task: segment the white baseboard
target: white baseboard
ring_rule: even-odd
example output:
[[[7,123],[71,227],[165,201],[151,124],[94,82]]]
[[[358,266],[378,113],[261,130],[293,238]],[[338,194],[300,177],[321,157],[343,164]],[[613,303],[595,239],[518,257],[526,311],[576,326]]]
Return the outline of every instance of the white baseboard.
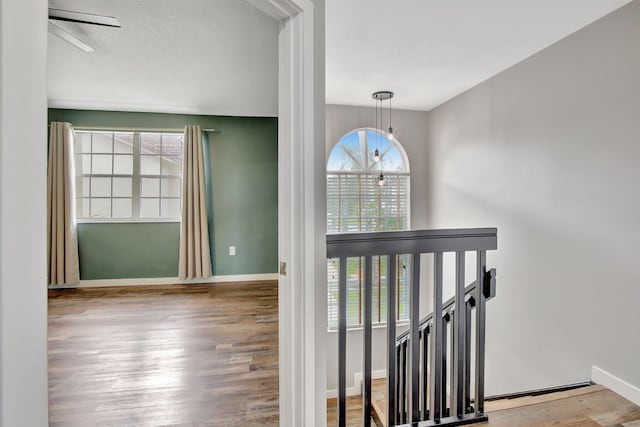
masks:
[[[640,405],[640,388],[637,387],[603,370],[595,366],[592,366],[592,381],[596,383],[604,386],[615,392],[630,401],[637,405]]]
[[[176,277],[149,278],[113,279],[91,280],[81,280],[76,284],[62,285],[58,286],[50,285],[49,289],[79,288],[102,287],[115,287],[134,286],[157,285],[190,284],[222,283],[229,282],[242,282],[273,281],[278,280],[278,273],[265,273],[263,274],[225,275],[220,275],[202,279],[187,280],[183,281]]]
[[[346,387],[346,396],[357,396],[362,394],[362,387],[363,375],[360,371],[354,374],[353,386],[349,387]],[[386,370],[382,370],[372,371],[372,379],[378,379],[386,377]],[[337,389],[333,389],[331,390],[327,390],[327,398],[337,398]]]

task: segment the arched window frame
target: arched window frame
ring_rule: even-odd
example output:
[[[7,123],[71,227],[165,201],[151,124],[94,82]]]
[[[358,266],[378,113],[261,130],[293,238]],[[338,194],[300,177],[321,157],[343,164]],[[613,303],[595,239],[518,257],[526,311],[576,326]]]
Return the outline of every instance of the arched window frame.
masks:
[[[395,138],[388,139],[383,131],[369,127],[365,127],[352,130],[339,139],[332,148],[327,161],[328,232],[359,232],[409,229],[411,220],[410,209],[410,166],[409,159],[401,143]],[[338,188],[344,176],[357,176],[358,188],[357,192],[359,220],[356,228],[353,224],[343,225],[341,212],[343,200],[337,195],[339,205],[337,215],[332,215],[337,224],[331,224],[332,218],[330,205],[332,196],[330,180],[337,175]],[[355,269],[356,273],[347,275],[356,277],[348,285],[350,298],[347,303],[348,307],[348,327],[358,327],[362,320],[362,260],[358,258],[350,259],[350,270]],[[376,184],[381,171],[387,181],[386,185],[393,184],[397,185],[398,200],[396,208],[399,215],[404,204],[404,216],[396,220],[396,227],[384,227],[381,214],[382,204],[380,197],[382,189]],[[384,294],[386,287],[382,278],[385,277],[386,259],[377,257],[374,261],[374,323],[386,323],[386,311]],[[365,226],[362,219],[363,182],[367,185],[374,185],[378,194],[378,218],[375,229]],[[408,257],[401,255],[398,288],[398,321],[408,319]],[[337,290],[337,265],[334,260],[328,260],[328,283],[329,329],[335,328],[337,321],[337,300],[332,296]],[[341,150],[353,160],[352,166],[360,165],[360,168],[330,168],[335,150]],[[358,134],[358,157],[345,148],[347,143],[342,143],[353,134]],[[383,142],[388,145],[384,151],[380,151],[380,163],[373,162],[373,151],[382,146],[374,139],[370,142],[370,138],[384,138]],[[391,165],[394,169],[389,169],[384,159],[392,149],[399,155],[402,167],[398,171],[398,158],[394,160]],[[401,189],[405,189],[401,200]],[[358,293],[356,301],[354,291]],[[359,301],[360,310],[356,309]]]

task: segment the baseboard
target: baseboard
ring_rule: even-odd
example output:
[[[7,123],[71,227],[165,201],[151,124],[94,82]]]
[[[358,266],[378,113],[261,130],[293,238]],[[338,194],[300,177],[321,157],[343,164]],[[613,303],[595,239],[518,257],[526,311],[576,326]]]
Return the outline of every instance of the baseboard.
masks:
[[[358,396],[362,394],[362,387],[363,375],[360,371],[354,374],[353,386],[349,387],[346,387],[346,396]],[[372,371],[372,379],[386,378],[386,370],[382,370]],[[331,390],[327,390],[327,399],[333,399],[337,398],[337,389],[333,389]]]
[[[640,388],[637,387],[595,366],[592,366],[592,381],[596,383],[604,386],[615,392],[630,401],[637,405],[640,405]]]
[[[220,275],[202,279],[182,280],[176,277],[148,278],[114,279],[88,280],[80,280],[77,284],[61,285],[50,285],[48,289],[80,288],[99,287],[114,287],[137,286],[160,285],[187,284],[223,283],[230,282],[247,282],[270,281],[278,280],[278,273],[265,273],[263,274],[225,275]]]

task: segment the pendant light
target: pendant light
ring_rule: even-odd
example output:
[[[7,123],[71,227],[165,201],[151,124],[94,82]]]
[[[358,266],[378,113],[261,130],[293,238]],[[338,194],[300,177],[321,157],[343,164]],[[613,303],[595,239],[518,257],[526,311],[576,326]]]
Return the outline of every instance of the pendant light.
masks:
[[[388,139],[393,141],[394,135],[394,131],[391,122],[391,99],[395,96],[393,92],[386,90],[377,91],[372,94],[372,98],[376,101],[375,109],[376,119],[376,132],[379,133],[378,120],[378,102],[380,105],[379,109],[380,111],[380,127],[382,127],[383,101],[389,101],[389,122],[388,133],[381,132]],[[385,186],[386,180],[382,171],[381,158],[378,148],[375,149],[373,159],[375,163],[379,164],[380,174],[378,178],[378,186]]]

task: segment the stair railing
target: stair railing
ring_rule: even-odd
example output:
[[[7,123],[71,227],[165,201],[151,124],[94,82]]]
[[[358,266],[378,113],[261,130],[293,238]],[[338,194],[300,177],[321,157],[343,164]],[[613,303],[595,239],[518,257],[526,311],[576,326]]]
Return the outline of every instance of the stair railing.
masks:
[[[363,379],[362,390],[364,427],[371,427],[372,405],[372,256],[387,256],[387,381],[385,422],[388,427],[418,422],[420,427],[460,425],[488,420],[484,410],[485,306],[487,300],[495,295],[495,269],[486,271],[486,250],[497,250],[497,229],[493,228],[475,229],[425,230],[335,234],[327,235],[327,258],[339,258],[338,325],[338,427],[346,427],[347,257],[364,257],[363,341]],[[403,254],[412,254],[408,330],[396,338],[396,292],[397,256]],[[423,253],[433,253],[433,312],[423,319],[419,319],[420,303],[420,258]],[[454,251],[456,258],[454,297],[443,303],[443,255]],[[465,254],[468,250],[476,252],[476,281],[465,288]],[[475,339],[474,393],[471,399],[471,351],[472,335]],[[447,360],[450,365],[450,376],[447,375]],[[472,331],[472,317],[475,313],[475,323]],[[451,390],[447,399],[447,384]],[[451,343],[447,345],[449,335]]]

